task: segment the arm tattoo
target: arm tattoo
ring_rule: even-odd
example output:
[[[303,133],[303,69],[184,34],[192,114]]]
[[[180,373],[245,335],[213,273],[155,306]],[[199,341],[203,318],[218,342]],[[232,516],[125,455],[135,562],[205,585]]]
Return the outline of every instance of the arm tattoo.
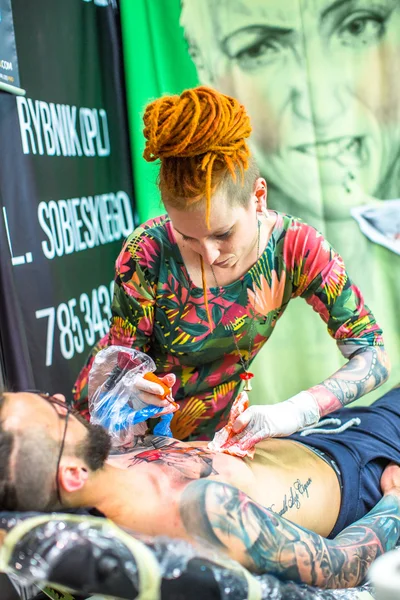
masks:
[[[312,532],[299,527],[258,504],[234,487],[215,481],[198,480],[189,484],[182,495],[180,511],[183,523],[189,535],[195,538],[202,538],[221,549],[253,571],[273,574],[281,578],[324,588],[337,588],[357,586],[364,580],[369,566],[382,553],[394,547],[400,535],[400,500],[394,495],[386,495],[370,513],[354,524],[348,527],[333,540],[328,540]]]
[[[367,347],[362,347],[351,355],[349,361],[333,375],[322,383],[309,389],[316,400],[319,406],[321,417],[352,402],[378,387],[388,379],[390,366],[386,351],[383,347],[377,346],[369,346]]]

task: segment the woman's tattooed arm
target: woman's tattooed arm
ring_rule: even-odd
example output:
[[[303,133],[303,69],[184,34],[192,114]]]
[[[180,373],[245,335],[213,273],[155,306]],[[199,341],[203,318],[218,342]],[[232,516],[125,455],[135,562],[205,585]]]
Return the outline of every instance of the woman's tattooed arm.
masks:
[[[333,375],[321,383],[307,390],[313,395],[317,402],[320,410],[320,415],[323,416],[348,404],[359,398],[378,387],[388,379],[390,371],[390,365],[388,357],[384,347],[380,346],[369,346],[359,348],[352,353],[349,357],[349,361]]]
[[[362,582],[372,561],[384,552],[394,547],[400,535],[400,497],[393,494],[385,496],[370,513],[346,529],[333,540],[328,540],[312,532],[308,531],[277,515],[253,501],[248,496],[232,486],[212,481],[200,480],[189,484],[183,494],[181,502],[181,517],[186,530],[191,537],[204,539],[223,550],[231,557],[253,571],[273,574],[281,578],[324,588],[340,588],[357,586]]]

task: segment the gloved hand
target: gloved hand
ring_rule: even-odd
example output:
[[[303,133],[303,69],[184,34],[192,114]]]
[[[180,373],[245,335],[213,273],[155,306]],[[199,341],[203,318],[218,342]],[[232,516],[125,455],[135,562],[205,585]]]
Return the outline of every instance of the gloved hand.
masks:
[[[153,360],[147,355],[137,350],[116,346],[111,346],[97,353],[90,373],[89,386],[89,406],[91,422],[103,426],[108,432],[115,447],[131,443],[135,437],[144,435],[147,429],[146,420],[153,417],[162,417],[154,430],[154,434],[171,436],[170,424],[173,414],[180,406],[173,400],[171,387],[175,384],[176,378],[174,374],[168,374],[160,378],[154,375],[155,365]]]
[[[171,403],[166,399],[163,400],[160,396],[164,394],[163,388],[158,384],[152,381],[147,380],[144,376],[137,374],[133,381],[133,386],[131,389],[132,396],[137,400],[149,405],[153,405],[169,409],[171,407]],[[175,383],[176,379],[176,375],[171,373],[159,378],[167,387],[171,389]],[[132,404],[135,409],[141,405],[134,406],[133,402]],[[159,416],[165,413],[159,413],[158,416]]]
[[[271,437],[285,437],[307,426],[316,424],[320,418],[319,408],[316,400],[310,392],[304,391],[281,403],[273,405],[252,406],[246,409],[235,421],[232,429],[235,434],[220,449],[225,450],[235,445],[244,453],[262,440]]]

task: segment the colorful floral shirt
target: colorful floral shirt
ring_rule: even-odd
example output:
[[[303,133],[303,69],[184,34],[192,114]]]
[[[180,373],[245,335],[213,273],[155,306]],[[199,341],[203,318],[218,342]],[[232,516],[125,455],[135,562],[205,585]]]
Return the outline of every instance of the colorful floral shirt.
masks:
[[[368,345],[383,345],[382,332],[369,309],[365,306],[360,291],[349,279],[342,259],[319,232],[299,219],[277,212],[277,220],[264,252],[250,270],[230,285],[208,288],[208,302],[213,328],[209,323],[202,289],[192,283],[176,242],[169,218],[165,216],[150,220],[135,230],[127,240],[117,260],[112,319],[108,343],[136,348],[149,354],[157,364],[156,374],[175,373],[177,380],[172,392],[180,407],[172,422],[173,436],[179,439],[195,438],[210,439],[215,431],[226,423],[231,405],[239,390],[243,371],[232,331],[244,360],[253,359],[272,334],[277,322],[292,299],[302,297],[325,321],[329,332],[343,351],[347,344]]]

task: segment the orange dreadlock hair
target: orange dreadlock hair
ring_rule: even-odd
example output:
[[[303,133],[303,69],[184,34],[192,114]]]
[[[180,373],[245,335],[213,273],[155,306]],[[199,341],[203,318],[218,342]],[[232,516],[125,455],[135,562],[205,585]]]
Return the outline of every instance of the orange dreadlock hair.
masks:
[[[144,115],[144,135],[147,141],[143,157],[150,162],[161,159],[159,183],[163,201],[179,209],[185,209],[205,198],[206,202],[206,224],[210,227],[211,196],[229,172],[235,183],[239,173],[244,182],[244,173],[248,167],[250,152],[245,140],[251,133],[250,121],[244,107],[236,99],[220,93],[208,87],[200,86],[183,92],[180,96],[176,95],[161,97],[148,105]]]
[[[245,140],[251,133],[250,121],[244,107],[236,99],[222,94],[208,87],[201,86],[184,91],[181,95],[167,96],[158,99],[148,105],[144,115],[144,135],[147,141],[143,156],[149,163],[161,158],[159,185],[163,202],[178,209],[188,209],[204,198],[206,202],[206,225],[210,228],[211,197],[217,188],[226,182],[226,191],[230,192],[229,182],[236,184],[238,174],[242,178],[243,199],[235,188],[233,195],[244,203],[248,201],[254,181],[258,175],[257,167],[252,160],[248,182],[244,173],[248,169],[250,152]],[[208,303],[206,277],[203,260],[200,255],[203,291],[206,311],[211,331],[213,324]]]

